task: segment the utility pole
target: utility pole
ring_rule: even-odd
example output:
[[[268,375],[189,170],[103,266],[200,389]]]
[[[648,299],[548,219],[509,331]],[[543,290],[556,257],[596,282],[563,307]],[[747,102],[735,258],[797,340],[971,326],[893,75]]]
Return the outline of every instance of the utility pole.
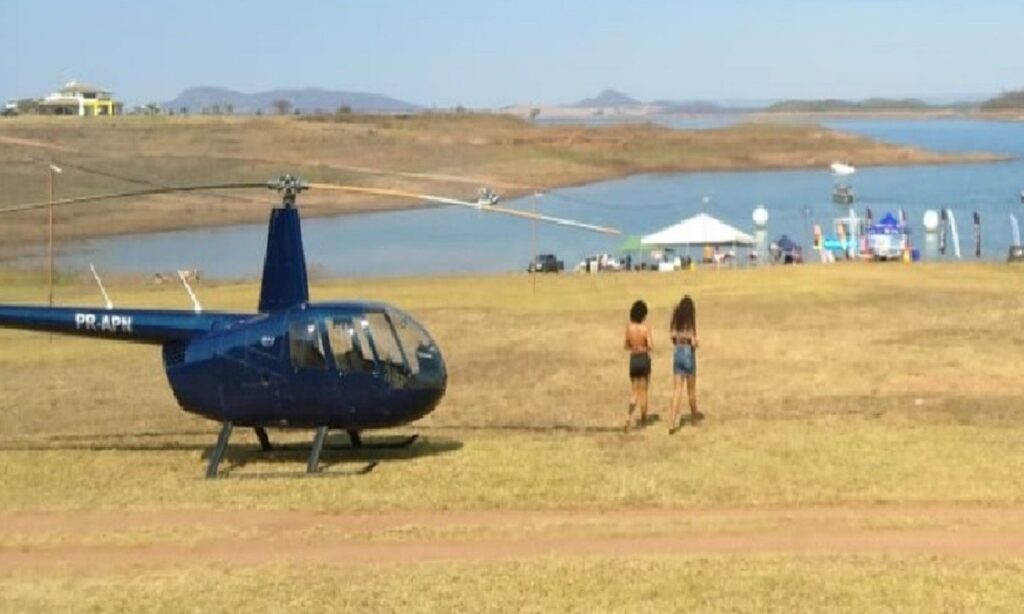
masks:
[[[531,262],[535,262],[537,255],[537,219],[532,220],[531,237]],[[538,192],[535,190],[532,197],[533,213],[536,219],[538,212]],[[532,282],[532,292],[536,294],[536,281],[537,273],[535,265],[531,274]]]
[[[49,195],[48,218],[48,306],[53,308],[54,280],[54,273],[55,269],[54,258],[54,226],[53,207],[55,200],[55,174],[62,174],[62,169],[51,163],[48,166],[48,189]]]

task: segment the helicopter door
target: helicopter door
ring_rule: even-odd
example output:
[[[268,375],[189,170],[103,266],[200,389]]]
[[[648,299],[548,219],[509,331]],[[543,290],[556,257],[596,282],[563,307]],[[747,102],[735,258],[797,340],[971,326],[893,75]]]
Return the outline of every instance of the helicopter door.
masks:
[[[373,373],[376,369],[373,355],[370,350],[361,326],[349,318],[339,317],[325,319],[328,334],[328,338],[335,365],[340,375],[345,375],[355,373]]]
[[[339,395],[344,401],[345,410],[354,416],[360,409],[367,410],[377,406],[375,401],[386,392],[377,374],[377,361],[367,333],[367,324],[361,315],[353,317],[338,316],[325,319],[332,357],[338,374],[337,380]]]
[[[287,395],[292,415],[301,416],[307,421],[325,419],[328,414],[330,375],[325,348],[325,340],[320,321],[308,316],[289,322],[288,337],[290,368],[289,379],[291,383]]]
[[[220,382],[222,398],[228,411],[227,416],[236,421],[267,421],[276,417],[280,404],[280,394],[283,384],[281,371],[284,348],[284,340],[276,322],[265,320],[246,327],[243,343],[224,352]]]
[[[395,388],[404,388],[408,385],[412,372],[404,351],[395,330],[386,314],[382,312],[371,312],[366,314],[365,319],[370,342],[378,359],[377,366],[378,376]]]

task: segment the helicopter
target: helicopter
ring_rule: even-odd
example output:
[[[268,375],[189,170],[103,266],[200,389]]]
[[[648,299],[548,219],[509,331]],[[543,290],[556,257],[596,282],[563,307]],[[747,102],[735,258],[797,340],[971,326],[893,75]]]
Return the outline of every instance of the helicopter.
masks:
[[[406,425],[428,414],[438,405],[447,390],[448,376],[442,352],[425,327],[400,308],[382,302],[348,301],[311,303],[297,198],[305,189],[340,191],[426,200],[610,234],[620,234],[617,229],[481,203],[387,189],[306,182],[290,174],[268,182],[156,188],[27,204],[0,209],[0,214],[112,198],[219,189],[268,188],[279,193],[282,201],[270,214],[257,313],[204,312],[196,300],[194,310],[114,309],[108,301],[106,308],[0,305],[0,327],[156,345],[161,346],[163,367],[175,399],[183,410],[222,424],[207,464],[206,478],[215,478],[235,427],[253,428],[263,451],[273,450],[267,428],[315,429],[305,472],[317,474],[327,433],[332,429],[346,431],[352,447],[408,447],[418,438],[415,434],[396,443],[364,444],[361,431]]]

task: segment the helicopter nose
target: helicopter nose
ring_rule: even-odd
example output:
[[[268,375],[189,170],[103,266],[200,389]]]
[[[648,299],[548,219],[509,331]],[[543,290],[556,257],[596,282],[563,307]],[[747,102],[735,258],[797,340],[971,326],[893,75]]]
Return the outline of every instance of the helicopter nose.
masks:
[[[414,378],[418,388],[444,391],[447,381],[446,367],[442,355],[436,345],[417,348],[416,356],[419,368]]]

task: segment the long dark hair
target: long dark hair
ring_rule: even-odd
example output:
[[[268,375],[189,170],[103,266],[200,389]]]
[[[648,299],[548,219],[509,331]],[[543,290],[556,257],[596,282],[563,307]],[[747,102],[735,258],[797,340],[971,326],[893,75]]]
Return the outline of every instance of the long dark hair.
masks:
[[[681,331],[688,330],[696,333],[695,314],[695,306],[693,300],[689,295],[685,295],[676,307],[673,313],[670,326],[672,331]]]

